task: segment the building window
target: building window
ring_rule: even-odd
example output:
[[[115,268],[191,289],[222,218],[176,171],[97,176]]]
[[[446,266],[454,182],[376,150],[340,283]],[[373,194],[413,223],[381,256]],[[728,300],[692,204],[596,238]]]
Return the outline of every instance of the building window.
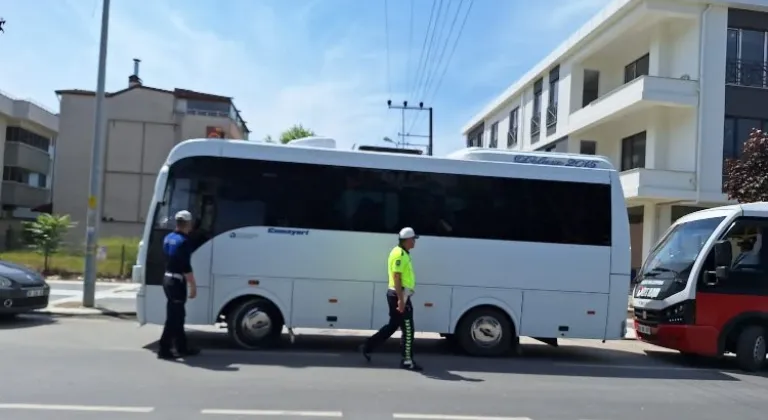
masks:
[[[471,130],[470,130],[467,136],[467,147],[482,147],[483,141],[483,135],[485,127],[483,122]]]
[[[498,146],[498,122],[493,122],[490,128],[490,138],[489,147],[492,148],[497,148]]]
[[[768,32],[752,30],[729,28],[727,35],[726,83],[736,85],[763,88],[768,87],[768,52],[765,48],[768,44]]]
[[[208,116],[233,118],[233,111],[231,104],[224,102],[218,102],[195,100],[187,100],[187,113],[195,115],[201,115]]]
[[[534,90],[533,107],[531,121],[531,143],[536,143],[539,139],[540,130],[541,126],[541,113],[542,109],[541,104],[542,100],[543,80],[544,79],[540,79],[534,83]]]
[[[646,131],[622,139],[621,162],[621,171],[625,171],[637,168],[645,168],[646,142]]]
[[[48,154],[51,141],[49,138],[37,134],[20,127],[8,126],[6,129],[6,141],[22,143],[44,151]]]
[[[558,92],[559,80],[559,65],[549,72],[549,80],[548,103],[546,116],[547,134],[549,135],[555,132],[557,123]]]
[[[43,188],[47,188],[47,177],[46,175],[31,171],[24,168],[9,166],[3,166],[3,181],[7,181],[25,184],[35,187]]]
[[[744,144],[748,139],[752,130],[755,129],[768,130],[768,120],[762,120],[750,118],[744,118],[732,117],[726,116],[724,123],[723,152],[723,159],[740,158]]]
[[[600,73],[599,71],[586,69],[584,72],[584,82],[582,103],[582,107],[585,107],[593,102],[598,99],[599,91],[599,79]]]
[[[509,126],[507,140],[507,147],[510,148],[516,145],[518,141],[519,121],[519,106],[510,112],[509,117]]]
[[[580,149],[579,153],[585,155],[596,155],[596,141],[583,140],[581,141],[580,142]]]
[[[631,63],[625,67],[624,82],[628,83],[642,76],[645,76],[649,74],[649,54],[647,54],[642,57]]]

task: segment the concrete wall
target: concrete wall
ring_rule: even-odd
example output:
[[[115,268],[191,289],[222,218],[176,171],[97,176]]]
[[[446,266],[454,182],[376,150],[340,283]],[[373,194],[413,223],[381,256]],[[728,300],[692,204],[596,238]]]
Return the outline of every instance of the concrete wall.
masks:
[[[105,104],[107,119],[107,143],[105,148],[101,208],[103,219],[100,232],[101,236],[139,236],[146,218],[157,174],[172,147],[183,140],[205,137],[207,126],[220,127],[234,137],[239,133],[235,124],[228,118],[184,114],[184,103],[180,104],[172,93],[149,89],[132,89],[107,98]],[[83,241],[87,208],[95,100],[92,95],[64,94],[61,100],[61,118],[53,202],[55,212],[69,215],[79,224],[71,232],[69,241]]]

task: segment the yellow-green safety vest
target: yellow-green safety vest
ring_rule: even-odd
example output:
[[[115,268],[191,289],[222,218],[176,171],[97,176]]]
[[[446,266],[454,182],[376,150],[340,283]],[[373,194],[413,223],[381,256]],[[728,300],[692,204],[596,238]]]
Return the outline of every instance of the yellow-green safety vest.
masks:
[[[394,277],[394,273],[400,273],[401,277],[402,287],[413,290],[415,289],[415,276],[410,255],[406,250],[399,246],[395,246],[389,254],[388,263],[388,286],[391,290],[395,288]]]

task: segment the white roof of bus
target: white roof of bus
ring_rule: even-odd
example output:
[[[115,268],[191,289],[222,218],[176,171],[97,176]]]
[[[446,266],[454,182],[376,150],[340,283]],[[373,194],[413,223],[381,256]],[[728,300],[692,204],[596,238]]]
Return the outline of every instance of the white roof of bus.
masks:
[[[206,139],[187,140],[177,145],[170,151],[166,164],[170,165],[184,158],[199,156],[226,157],[249,159],[262,159],[278,161],[304,163],[317,163],[341,166],[366,167],[384,169],[509,177],[510,167],[514,167],[514,176],[524,178],[558,180],[597,183],[610,183],[609,172],[615,171],[613,167],[606,159],[599,157],[543,152],[519,152],[474,148],[460,150],[444,158],[429,156],[329,148],[329,139],[324,138],[320,141],[307,141],[308,145],[295,145],[288,147],[284,145],[257,141]],[[590,162],[595,168],[581,167],[566,164],[569,160],[573,161]]]

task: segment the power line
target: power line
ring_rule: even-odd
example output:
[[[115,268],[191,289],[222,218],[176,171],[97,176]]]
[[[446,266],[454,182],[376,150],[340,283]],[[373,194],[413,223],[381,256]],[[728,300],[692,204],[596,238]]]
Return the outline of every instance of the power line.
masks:
[[[431,56],[432,48],[437,30],[436,32],[437,25],[440,19],[440,16],[442,12],[443,0],[438,0],[438,8],[433,27],[432,32],[427,48],[422,77],[420,77],[415,88],[414,95],[417,95],[420,90],[421,81],[424,77],[426,75],[428,62]]]
[[[441,43],[442,35],[448,20],[446,19],[441,26],[437,34],[437,44],[435,48],[432,62],[436,64],[435,57],[438,61],[434,68],[431,68],[425,72],[424,82],[421,86],[421,88],[416,94],[415,99],[423,99],[422,96],[426,93],[426,89],[433,77],[433,75],[439,67],[440,62],[442,61],[439,45]],[[450,30],[445,40],[442,50],[444,55],[445,49],[450,39],[451,32]],[[451,5],[453,0],[448,0],[448,3],[446,7],[446,18],[449,14]],[[458,7],[454,19],[454,24],[457,19],[459,11]],[[464,0],[460,0],[460,2]]]
[[[440,88],[446,75],[451,62],[456,50],[471,11],[475,0],[469,0],[469,5],[466,11],[457,35],[452,46],[445,65],[433,89],[431,94],[427,95],[430,101],[436,95]],[[417,121],[414,121],[409,132],[413,127]],[[419,115],[417,115],[415,120],[419,120]]]
[[[411,74],[412,48],[413,40],[414,18],[414,12],[415,2],[414,0],[410,0],[410,17],[408,47],[408,54],[406,68],[406,76],[405,80],[406,84],[407,84]]]
[[[419,60],[416,71],[413,81],[410,85],[408,92],[413,92],[417,84],[419,78],[420,70],[422,66],[425,50],[426,52],[427,43],[432,25],[437,0],[433,0],[428,23],[423,42],[420,54]]]
[[[434,71],[430,73],[425,84],[423,94],[425,97],[434,83],[435,77],[439,71],[445,57],[445,54],[455,27],[459,17],[464,0],[459,0],[459,3],[444,43],[438,55],[437,63],[434,68]]]
[[[440,76],[436,85],[432,92],[431,97],[435,95],[441,86],[456,50],[469,16],[475,0],[469,0],[469,5],[465,14],[461,25],[458,33],[448,57],[446,64]]]
[[[388,96],[391,96],[391,89],[390,66],[390,55],[389,42],[388,19],[388,0],[384,0],[384,11],[385,23],[384,27],[385,31],[385,36],[386,58],[386,80],[387,84]]]

